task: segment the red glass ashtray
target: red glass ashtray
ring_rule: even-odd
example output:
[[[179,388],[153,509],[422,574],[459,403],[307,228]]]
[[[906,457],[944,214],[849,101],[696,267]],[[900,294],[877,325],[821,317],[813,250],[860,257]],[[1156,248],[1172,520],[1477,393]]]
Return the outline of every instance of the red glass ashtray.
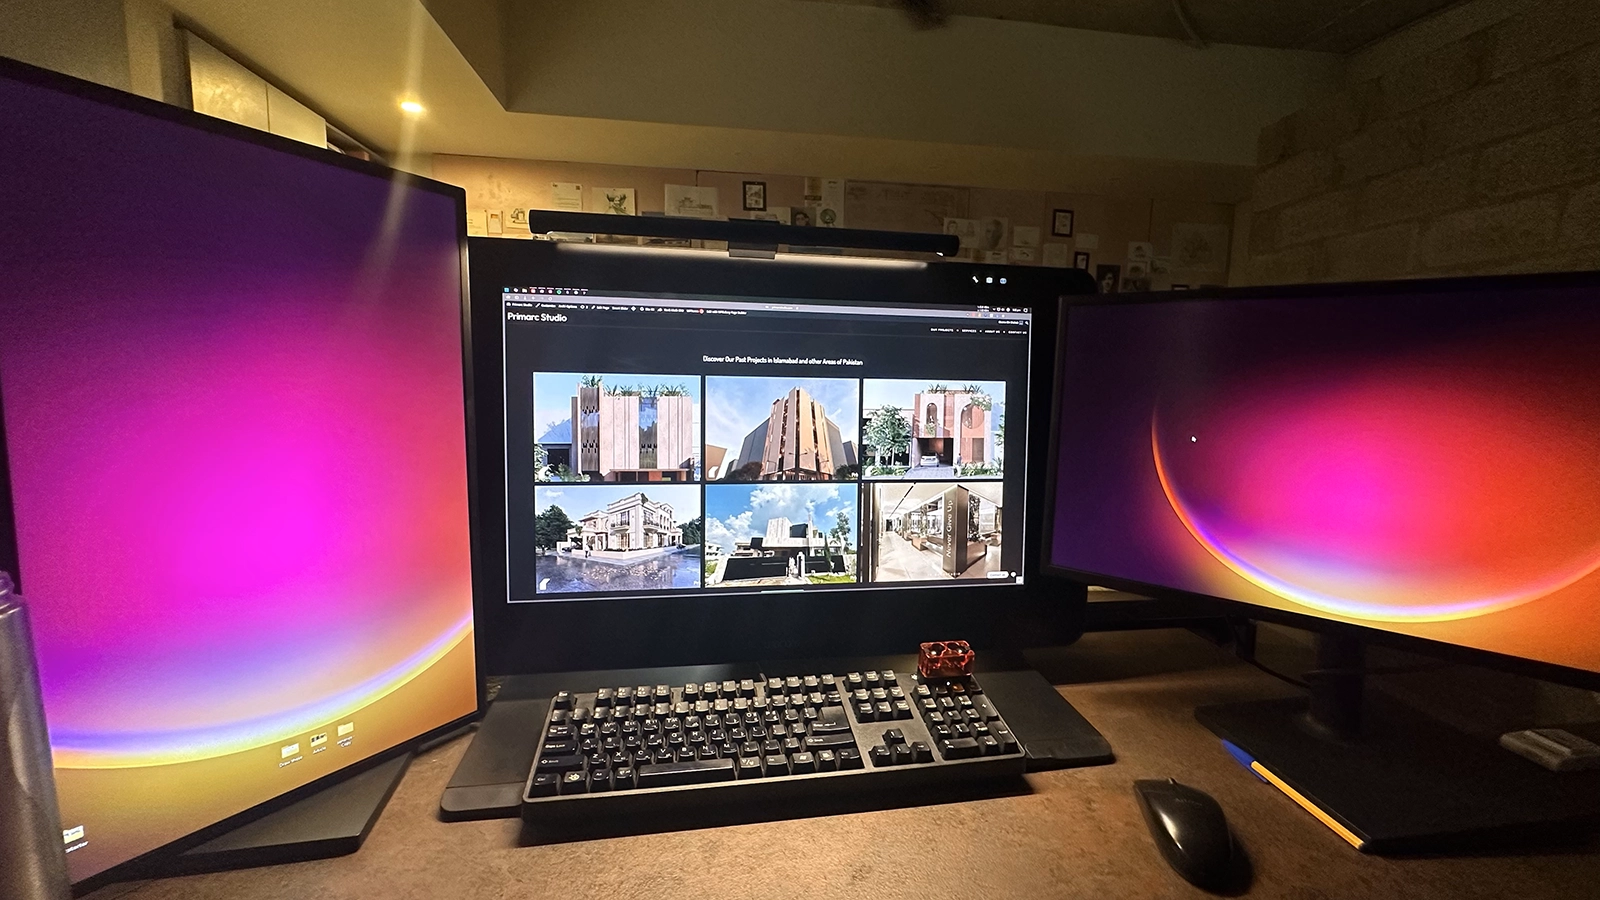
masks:
[[[920,645],[918,668],[920,674],[925,678],[952,678],[971,674],[975,658],[975,653],[966,641],[943,641],[924,643]]]

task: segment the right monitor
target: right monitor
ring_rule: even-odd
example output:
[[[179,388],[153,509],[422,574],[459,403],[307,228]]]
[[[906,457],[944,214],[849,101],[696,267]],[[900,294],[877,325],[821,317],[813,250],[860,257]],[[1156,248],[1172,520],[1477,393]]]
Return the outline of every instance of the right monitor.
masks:
[[[1581,682],[1600,672],[1600,329],[1600,277],[1579,275],[1232,291],[1072,303],[1063,315],[1047,569],[1095,583],[1153,593],[1197,595],[1252,604],[1303,624],[1344,623],[1540,664]]]

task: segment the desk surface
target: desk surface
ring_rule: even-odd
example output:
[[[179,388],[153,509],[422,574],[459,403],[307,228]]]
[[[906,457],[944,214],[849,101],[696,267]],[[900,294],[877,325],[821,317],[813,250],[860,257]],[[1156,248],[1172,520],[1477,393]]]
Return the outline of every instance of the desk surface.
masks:
[[[417,758],[360,852],[343,858],[103,888],[91,898],[277,900],[316,898],[588,898],[930,898],[1167,898],[1208,896],[1179,879],[1159,858],[1130,790],[1136,778],[1176,777],[1218,798],[1255,868],[1252,896],[1278,898],[1475,898],[1592,896],[1600,873],[1600,848],[1571,849],[1532,854],[1442,859],[1387,860],[1359,854],[1275,790],[1242,770],[1191,715],[1197,704],[1285,696],[1287,687],[1183,631],[1092,635],[1053,656],[1061,692],[1109,739],[1119,758],[1115,765],[1028,775],[1030,794],[946,806],[902,809],[539,847],[518,847],[516,820],[446,824],[436,818],[439,796],[469,742],[461,738]]]

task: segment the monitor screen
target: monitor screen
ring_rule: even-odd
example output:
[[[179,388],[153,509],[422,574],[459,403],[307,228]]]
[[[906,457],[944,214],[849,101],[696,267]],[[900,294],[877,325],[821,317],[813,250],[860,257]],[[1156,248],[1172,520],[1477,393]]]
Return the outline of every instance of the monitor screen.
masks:
[[[17,69],[0,72],[0,387],[21,590],[30,607],[71,875],[77,882],[476,712],[462,332],[462,197],[453,188],[321,160],[227,125],[192,126],[199,118],[80,85]]]
[[[1463,282],[1363,291],[1319,289],[1279,298],[1261,295],[1073,306],[1064,314],[1055,503],[1048,561],[1055,567],[1135,585],[1182,590],[1590,672],[1600,671],[1600,342],[1600,287],[1592,280]]]
[[[1022,583],[1028,377],[1032,314],[1024,308],[801,299],[593,289],[583,284],[502,286],[507,581],[512,604],[651,596],[902,589],[947,585],[1014,585]]]

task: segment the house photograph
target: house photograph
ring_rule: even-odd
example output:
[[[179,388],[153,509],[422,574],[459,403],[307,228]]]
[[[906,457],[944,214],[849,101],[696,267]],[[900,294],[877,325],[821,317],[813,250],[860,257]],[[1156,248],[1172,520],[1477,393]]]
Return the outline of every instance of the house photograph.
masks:
[[[601,482],[624,483],[685,482],[699,479],[700,385],[698,376],[556,373],[536,373],[534,379],[535,480],[542,482]]]
[[[535,487],[535,580],[537,593],[649,591],[699,587],[702,549],[699,486],[671,485],[548,484]]]
[[[808,379],[707,377],[707,454],[724,460],[710,480],[736,482],[853,480],[859,477],[858,436],[859,382],[854,379]]]
[[[903,379],[867,379],[863,382],[861,419],[863,478],[874,479],[1002,478],[1004,471],[1005,386],[1003,382],[950,382]]]
[[[706,587],[758,587],[850,583],[857,581],[857,485],[853,484],[777,484],[714,484],[706,486]]]

